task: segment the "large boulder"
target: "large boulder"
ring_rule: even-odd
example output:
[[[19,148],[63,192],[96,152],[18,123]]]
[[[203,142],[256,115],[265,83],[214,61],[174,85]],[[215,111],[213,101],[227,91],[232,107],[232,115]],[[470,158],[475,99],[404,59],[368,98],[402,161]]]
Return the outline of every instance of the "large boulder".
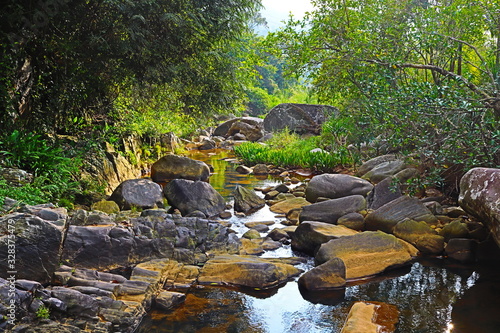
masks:
[[[214,131],[213,136],[225,137],[226,138],[238,131],[234,131],[235,129],[232,130],[235,132],[232,134],[230,134],[230,130],[232,126],[236,123],[243,123],[249,125],[253,128],[262,130],[263,126],[263,121],[261,118],[253,117],[238,117],[240,118],[235,118],[228,120],[216,127]],[[240,125],[236,125],[236,127],[240,126]]]
[[[422,221],[418,222],[410,219],[406,219],[403,221],[398,223],[393,230],[395,236],[408,242],[414,246],[423,254],[427,254],[438,255],[442,253],[444,249],[444,237],[441,236],[426,223]]]
[[[185,179],[195,181],[208,181],[210,174],[210,167],[204,162],[191,159],[190,158],[176,155],[166,155],[151,165],[151,177],[154,182],[165,182],[174,179]]]
[[[198,281],[200,284],[221,285],[233,285],[243,287],[266,289],[275,287],[287,281],[291,278],[300,274],[301,270],[283,260],[278,258],[274,259],[269,258],[265,259],[252,256],[220,255],[209,260],[202,269]]]
[[[332,199],[309,205],[303,207],[299,217],[299,222],[308,221],[316,221],[336,224],[339,218],[349,213],[363,211],[366,207],[366,201],[364,197],[360,195],[354,195],[336,199]]]
[[[346,281],[346,271],[344,262],[339,258],[332,258],[332,259],[316,267],[305,273],[299,278],[298,283],[300,287],[306,290],[311,291],[336,289],[345,287]]]
[[[236,186],[233,192],[234,202],[234,210],[237,212],[241,212],[246,213],[257,210],[265,206],[265,200],[257,195],[255,191],[246,188],[241,186]]]
[[[292,236],[292,248],[310,255],[313,256],[315,252],[322,244],[327,242],[330,240],[345,236],[351,236],[358,233],[357,232],[343,226],[340,226],[327,223],[310,221],[305,221],[298,226]]]
[[[108,200],[113,201],[123,210],[128,210],[134,207],[136,208],[147,209],[156,207],[163,208],[163,198],[161,186],[154,182],[148,179],[130,179],[132,180],[127,180],[120,184],[113,192]]]
[[[344,174],[324,174],[313,177],[308,184],[305,192],[306,198],[309,202],[316,202],[319,197],[323,197],[332,199],[344,197],[352,195],[360,195],[365,196],[373,189],[373,185],[367,181],[360,178]]]
[[[362,176],[362,178],[368,180],[373,183],[377,183],[380,182],[386,178],[394,175],[405,169],[406,169],[406,165],[404,161],[400,160],[396,160],[392,161],[388,161],[380,164],[376,166],[368,172]]]
[[[171,206],[179,210],[183,216],[185,216],[196,211],[200,211],[207,217],[216,216],[225,211],[225,202],[222,196],[208,183],[201,181],[194,181],[182,179],[175,179],[167,184],[164,189],[164,194]]]
[[[468,213],[476,217],[485,223],[489,228],[497,244],[500,245],[500,169],[486,168],[475,168],[468,171],[462,178],[460,182],[460,186],[459,205]]]
[[[408,246],[398,240],[395,236],[379,231],[374,232],[369,231],[350,236],[346,236],[331,240],[321,246],[316,254],[315,259],[316,264],[320,265],[336,257],[342,259],[346,267],[346,279],[356,279],[380,274],[389,269],[403,266],[407,264],[412,260],[412,256]]]
[[[359,176],[363,176],[377,166],[383,163],[397,160],[396,156],[392,154],[387,154],[389,155],[384,155],[378,156],[369,160],[365,162],[358,168],[358,172],[357,172]]]
[[[99,270],[108,270],[120,267],[124,267],[155,258],[167,258],[190,264],[196,264],[206,261],[206,252],[238,253],[239,247],[239,241],[236,235],[226,227],[219,223],[195,217],[183,217],[167,214],[163,211],[159,214],[150,214],[154,211],[143,211],[144,216],[130,220],[130,227],[116,225],[98,226],[69,226],[62,254],[61,260],[75,267],[84,267]],[[58,264],[57,255],[53,255],[53,261]],[[49,264],[52,261],[46,259]]]
[[[241,121],[237,121],[232,124],[227,134],[229,136],[234,136],[236,139],[236,134],[243,135],[246,140],[254,142],[260,140],[264,136],[264,132],[261,124],[254,125]]]
[[[35,280],[42,283],[47,283],[51,281],[52,275],[59,265],[59,260],[61,244],[63,237],[63,227],[59,226],[35,216],[28,214],[17,212],[0,217],[0,277],[8,279],[13,273],[17,279],[24,279]]]
[[[326,121],[330,115],[337,113],[338,111],[335,107],[324,105],[298,104],[292,103],[284,103],[276,106],[269,111],[264,120],[264,129],[269,132],[274,132],[283,130],[286,128],[291,131],[301,134],[310,133],[318,133],[322,123]]]
[[[403,196],[386,204],[366,216],[365,221],[365,226],[367,230],[380,230],[388,233],[392,233],[394,226],[407,218],[417,221],[423,221],[429,224],[433,225],[437,224],[438,220],[425,205],[418,200],[418,199],[407,196]]]

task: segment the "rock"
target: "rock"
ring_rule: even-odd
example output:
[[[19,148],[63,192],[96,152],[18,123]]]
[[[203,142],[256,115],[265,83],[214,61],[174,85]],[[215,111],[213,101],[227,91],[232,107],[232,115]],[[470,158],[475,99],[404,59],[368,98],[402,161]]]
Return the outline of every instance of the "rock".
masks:
[[[102,200],[93,204],[91,207],[92,210],[96,210],[109,214],[117,213],[121,210],[120,209],[117,203],[113,201],[110,201]]]
[[[370,171],[378,165],[386,162],[393,161],[397,160],[396,156],[391,154],[387,155],[384,155],[373,158],[369,160],[364,163],[358,168],[358,172],[357,172],[359,176],[363,176],[364,175]]]
[[[254,171],[250,168],[246,166],[242,165],[239,165],[236,167],[236,171],[241,174],[249,174],[253,172]]]
[[[119,152],[108,151],[103,155],[101,154],[96,156],[92,155],[85,159],[85,170],[82,177],[93,180],[97,180],[107,185],[105,192],[107,195],[111,194],[116,187],[125,180],[138,178],[141,174],[140,169],[134,166],[123,156]]]
[[[235,253],[239,252],[239,241],[235,234],[221,224],[204,219],[172,215],[168,215],[164,217],[158,216],[139,217],[129,221],[131,227],[126,227],[113,225],[96,227],[69,226],[62,254],[61,260],[73,266],[90,268],[96,270],[107,270],[122,266],[126,267],[147,260],[158,258],[167,258],[190,264],[197,264],[206,260],[206,253],[212,252]],[[58,262],[58,256],[53,254],[53,261]]]
[[[444,237],[445,242],[449,242],[451,239],[456,238],[469,238],[469,231],[465,222],[464,224],[462,218],[459,218],[452,221],[448,224],[444,226],[442,230],[438,233]]]
[[[342,333],[377,333],[381,332],[388,333],[395,333],[397,321],[398,323],[399,312],[396,306],[384,303],[369,301],[371,302],[355,302],[351,308],[341,332]]]
[[[323,197],[332,199],[355,195],[360,195],[365,196],[373,189],[373,185],[367,181],[357,177],[343,174],[322,174],[312,178],[308,184],[305,192],[307,201],[314,203],[319,197]]]
[[[96,300],[92,297],[84,294],[78,291],[62,287],[53,287],[51,293],[52,297],[56,298],[60,300],[66,305],[68,314],[77,315],[81,317],[89,318],[93,318],[97,316],[98,312],[98,304]]]
[[[444,249],[444,237],[437,235],[436,231],[431,228],[428,224],[422,221],[418,222],[410,219],[405,219],[396,225],[393,230],[395,236],[408,242],[414,246],[423,254],[428,254],[437,255],[442,253]]]
[[[298,279],[298,286],[308,291],[327,290],[341,288],[345,287],[346,283],[346,269],[343,261],[339,258],[332,258],[332,259],[316,267],[305,273]]]
[[[214,140],[207,138],[203,138],[205,139],[201,140],[198,146],[198,149],[201,150],[211,150],[216,148],[216,143]]]
[[[6,180],[7,184],[11,186],[20,187],[33,182],[34,175],[24,170],[15,168],[0,168],[0,177]]]
[[[225,219],[230,219],[232,216],[231,212],[227,211],[225,211],[219,214],[219,216],[220,218]]]
[[[390,176],[392,176],[398,173],[406,168],[405,162],[400,160],[390,161],[381,163],[377,165],[372,169],[368,172],[363,175],[362,178],[368,180],[373,183],[378,183]]]
[[[233,285],[243,287],[266,289],[275,287],[287,281],[291,278],[300,274],[300,270],[278,258],[274,259],[266,259],[250,256],[220,255],[209,260],[202,269],[198,280],[200,284],[219,285]]]
[[[402,195],[399,183],[397,179],[393,177],[387,177],[387,178],[378,183],[368,195],[367,198],[367,205],[369,209],[375,210],[388,203],[392,201],[401,197]]]
[[[275,241],[281,241],[285,240],[290,239],[290,237],[286,231],[281,228],[275,228],[270,232],[268,233],[267,237],[268,237]]]
[[[418,199],[405,196],[403,196],[386,204],[369,214],[365,218],[365,226],[367,230],[380,230],[391,234],[395,225],[407,218],[417,221],[424,221],[431,225],[437,224],[437,219]]]
[[[447,208],[443,208],[443,214],[444,214],[451,218],[457,218],[462,217],[467,215],[467,213],[460,207],[445,207]]]
[[[426,207],[435,215],[442,215],[443,213],[443,209],[440,203],[435,201],[426,201],[428,202],[423,202]]]
[[[35,216],[23,213],[13,213],[0,217],[0,277],[5,278],[11,277],[8,272],[17,270],[16,279],[22,279],[35,280],[41,283],[47,283],[51,281],[52,275],[59,265],[59,259],[61,244],[63,237],[63,228],[57,226],[52,223]],[[12,256],[15,250],[15,258]]]
[[[448,257],[461,262],[466,263],[472,263],[476,261],[476,255],[478,246],[478,242],[476,240],[463,238],[454,238],[450,239],[445,248],[445,252]]]
[[[240,121],[235,121],[231,126],[227,133],[228,136],[235,136],[235,140],[237,134],[243,135],[245,140],[254,142],[260,140],[264,136],[264,132],[261,124],[250,124],[246,122]]]
[[[264,164],[258,164],[253,167],[253,173],[256,175],[268,175],[269,173],[269,171],[268,167]]]
[[[332,199],[302,207],[302,211],[299,216],[299,222],[308,221],[316,221],[336,224],[339,218],[349,213],[363,211],[366,207],[366,202],[364,197],[360,195],[354,195],[336,199]]]
[[[273,190],[271,191],[266,193],[264,199],[267,200],[271,200],[275,198],[279,195],[281,194],[277,191]]]
[[[265,200],[257,195],[255,191],[246,188],[238,185],[234,190],[232,194],[234,198],[234,210],[238,212],[249,213],[247,212],[255,211],[265,206]]]
[[[321,245],[315,256],[315,264],[320,265],[335,257],[342,259],[346,267],[346,277],[348,280],[362,278],[380,274],[390,269],[400,267],[406,265],[411,262],[412,257],[408,248],[394,236],[380,231],[366,231],[350,236],[346,236],[331,240]]]
[[[287,214],[292,210],[301,208],[310,204],[308,201],[301,197],[293,197],[295,198],[285,200],[277,203],[271,206],[270,210],[275,213]]]
[[[303,252],[309,255],[313,256],[318,248],[324,243],[328,242],[329,240],[347,236],[351,236],[357,234],[357,232],[342,226],[333,225],[328,223],[308,221],[304,221],[298,226],[292,236],[292,249]]]
[[[418,169],[414,168],[406,168],[401,171],[394,174],[394,178],[396,179],[402,184],[406,183],[407,181],[420,175],[420,173]]]
[[[261,233],[263,233],[269,231],[269,226],[263,223],[258,223],[251,227]]]
[[[272,221],[254,221],[250,222],[247,222],[243,224],[248,228],[254,228],[259,225],[264,225],[269,226],[274,224],[276,222]]]
[[[263,124],[263,120],[259,118],[253,117],[241,117],[239,118],[234,118],[227,121],[219,125],[214,131],[213,135],[215,136],[219,136],[227,138],[229,135],[230,137],[229,131],[233,124],[237,122],[244,123],[248,124],[254,127],[257,127],[262,128]]]
[[[500,247],[500,169],[484,168],[473,168],[466,173],[462,178],[460,182],[460,193],[458,201],[461,207],[468,213],[476,217],[489,227],[496,242]]]
[[[182,293],[176,292],[167,291],[163,291],[156,297],[155,302],[157,307],[161,310],[166,311],[170,310],[175,307],[176,307],[184,302],[186,298],[186,295]]]
[[[165,182],[174,179],[185,179],[195,181],[208,181],[210,174],[210,170],[207,164],[203,162],[194,160],[186,157],[174,155],[166,155],[151,165],[151,177],[154,182]]]
[[[255,229],[251,229],[247,231],[242,235],[243,238],[252,239],[257,239],[261,238],[260,232]]]
[[[202,212],[208,217],[216,216],[225,211],[225,202],[222,196],[208,183],[201,181],[194,181],[182,179],[175,179],[167,184],[164,189],[164,194],[171,206],[179,210],[183,216],[187,215],[192,212],[197,210]]]
[[[269,132],[275,132],[283,130],[286,128],[289,130],[300,134],[311,133],[317,134],[319,131],[322,123],[332,115],[338,113],[337,109],[331,106],[325,105],[297,104],[293,103],[284,103],[276,106],[269,111],[264,120],[264,129]]]
[[[114,201],[123,210],[129,210],[133,207],[137,208],[146,209],[157,207],[163,208],[163,199],[161,186],[147,179],[134,179],[130,180],[126,180],[117,187],[109,198],[109,201]]]
[[[341,226],[344,226],[350,229],[358,231],[361,231],[365,229],[365,224],[363,215],[362,215],[358,213],[350,213],[341,217],[337,220],[337,224]]]

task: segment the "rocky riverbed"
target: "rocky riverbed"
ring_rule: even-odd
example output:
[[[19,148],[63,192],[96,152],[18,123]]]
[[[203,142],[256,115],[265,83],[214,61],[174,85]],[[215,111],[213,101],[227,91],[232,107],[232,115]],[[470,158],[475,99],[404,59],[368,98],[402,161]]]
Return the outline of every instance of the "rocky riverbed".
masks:
[[[0,265],[1,327],[7,331],[24,332],[142,332],[154,330],[161,332],[200,332],[209,327],[228,332],[322,332],[330,331],[360,332],[359,326],[389,332],[442,332],[455,324],[454,332],[493,332],[490,327],[498,327],[496,316],[490,316],[478,324],[481,314],[500,308],[490,297],[497,293],[498,272],[484,268],[498,258],[498,210],[500,170],[473,168],[462,180],[459,202],[454,202],[437,191],[430,191],[420,198],[407,195],[402,184],[418,170],[394,155],[384,155],[368,161],[359,168],[356,175],[326,174],[303,178],[290,171],[263,165],[243,168],[231,175],[226,173],[226,168],[237,169],[230,156],[218,156],[216,151],[203,149],[209,165],[198,159],[169,155],[152,165],[151,179],[129,179],[117,186],[107,201],[96,202],[90,210],[67,211],[49,204],[34,206],[23,205],[7,200],[1,220]],[[219,140],[212,134],[197,141],[196,148],[207,147],[207,140],[224,147],[237,133],[257,139],[260,121],[245,119],[227,124]],[[173,179],[163,187],[157,184],[167,179]],[[373,318],[383,316],[388,320],[378,321]]]

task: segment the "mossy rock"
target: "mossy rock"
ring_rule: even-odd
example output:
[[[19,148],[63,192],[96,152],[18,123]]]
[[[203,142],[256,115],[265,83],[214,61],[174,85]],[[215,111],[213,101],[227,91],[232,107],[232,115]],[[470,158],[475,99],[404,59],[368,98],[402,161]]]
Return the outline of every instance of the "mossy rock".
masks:
[[[109,201],[103,200],[95,203],[91,206],[92,211],[93,210],[97,210],[103,212],[107,214],[114,214],[120,212],[120,209],[117,203],[113,201]]]

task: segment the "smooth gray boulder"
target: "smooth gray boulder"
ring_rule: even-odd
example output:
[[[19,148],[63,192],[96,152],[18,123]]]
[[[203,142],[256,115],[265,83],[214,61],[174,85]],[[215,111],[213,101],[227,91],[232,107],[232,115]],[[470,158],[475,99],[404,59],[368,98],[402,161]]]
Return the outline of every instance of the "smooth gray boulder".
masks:
[[[364,175],[368,172],[370,171],[378,165],[386,162],[398,160],[396,156],[392,154],[387,154],[389,155],[384,155],[378,156],[367,161],[362,164],[358,169],[357,173],[360,177]]]
[[[332,199],[301,207],[303,208],[299,216],[299,222],[308,221],[315,221],[336,224],[339,218],[349,213],[362,211],[362,210],[366,209],[366,201],[364,197],[360,195],[352,195],[345,197],[336,199]]]
[[[166,182],[173,179],[185,179],[195,181],[208,181],[210,174],[210,167],[204,162],[191,159],[190,158],[176,155],[166,155],[161,158],[151,166],[151,177],[154,182]]]
[[[307,186],[305,193],[307,201],[314,203],[320,197],[334,199],[354,195],[360,195],[365,196],[373,189],[373,185],[369,182],[360,178],[344,174],[324,174],[313,177],[310,181]]]
[[[121,183],[112,193],[108,200],[116,202],[121,210],[129,210],[133,207],[142,209],[159,208],[163,208],[163,198],[161,186],[154,182],[148,179],[134,179],[130,180],[127,180]]]
[[[469,214],[476,217],[488,226],[496,242],[500,247],[500,169],[488,168],[473,168],[466,173],[462,178],[460,182],[460,193],[458,201],[461,207]]]
[[[175,179],[167,184],[164,189],[164,195],[172,207],[178,209],[184,217],[185,216],[195,211],[200,211],[208,217],[214,217],[225,211],[225,202],[222,196],[208,183],[201,181],[194,181],[182,179]]]
[[[393,161],[388,161],[377,165],[372,169],[368,172],[363,175],[362,178],[368,180],[373,183],[378,183],[388,177],[396,174],[405,169],[406,169],[406,165],[404,161],[400,160],[395,160]]]
[[[438,220],[425,205],[418,200],[418,199],[407,196],[403,196],[382,206],[365,217],[365,226],[367,230],[380,230],[388,233],[392,233],[394,227],[400,222],[408,218],[417,221],[424,221],[431,225],[437,224]]]
[[[259,128],[262,129],[263,127],[263,119],[255,117],[240,117],[238,118],[234,118],[226,121],[217,126],[213,134],[215,136],[225,137],[226,138],[233,134],[229,134],[229,132],[234,123],[244,123],[250,125],[255,128]]]
[[[275,132],[283,130],[286,128],[291,131],[301,134],[310,133],[319,133],[322,124],[332,115],[338,113],[338,109],[332,106],[326,105],[296,104],[297,103],[284,103],[276,106],[269,111],[264,120],[264,129],[269,132]]]

